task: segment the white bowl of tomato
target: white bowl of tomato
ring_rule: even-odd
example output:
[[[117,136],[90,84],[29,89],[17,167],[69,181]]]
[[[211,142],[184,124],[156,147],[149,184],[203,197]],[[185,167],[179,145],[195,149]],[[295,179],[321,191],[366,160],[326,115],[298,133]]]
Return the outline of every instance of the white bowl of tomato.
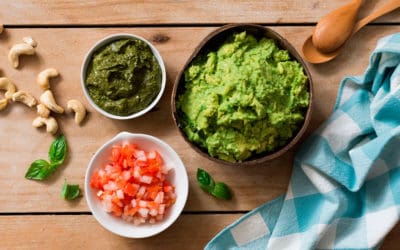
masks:
[[[177,154],[168,144],[157,138],[150,135],[121,132],[98,149],[92,158],[87,169],[85,179],[85,187],[86,199],[88,206],[96,220],[105,228],[118,235],[130,238],[145,238],[158,234],[172,225],[182,212],[188,196],[188,178],[185,167]]]

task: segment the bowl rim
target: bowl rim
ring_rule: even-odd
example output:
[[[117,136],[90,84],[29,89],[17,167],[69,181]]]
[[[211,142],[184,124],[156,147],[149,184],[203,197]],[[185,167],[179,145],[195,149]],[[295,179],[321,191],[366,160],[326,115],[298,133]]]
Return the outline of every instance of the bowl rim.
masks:
[[[187,144],[198,153],[204,157],[220,164],[234,166],[252,166],[272,160],[281,156],[298,143],[307,130],[311,119],[313,100],[313,81],[307,64],[300,55],[293,45],[277,32],[268,27],[250,23],[239,23],[235,24],[228,24],[216,29],[210,33],[199,43],[177,75],[174,82],[171,98],[171,106],[172,116],[177,129],[178,129],[179,133]],[[187,135],[183,132],[179,122],[179,118],[176,107],[176,99],[178,92],[179,83],[180,83],[186,69],[197,55],[201,52],[205,45],[218,35],[227,32],[231,32],[236,29],[241,30],[254,29],[262,31],[266,37],[273,39],[277,43],[278,47],[288,50],[289,55],[301,64],[308,79],[309,97],[309,102],[303,123],[295,136],[291,138],[289,142],[282,147],[275,151],[262,157],[240,162],[231,162],[212,157],[211,155],[199,148],[200,147],[188,140]]]
[[[99,147],[92,157],[86,168],[84,184],[85,195],[85,199],[90,211],[95,218],[97,222],[109,231],[120,236],[130,238],[147,238],[163,232],[175,222],[181,214],[186,204],[189,193],[189,178],[185,166],[176,151],[168,144],[162,140],[151,135],[139,133],[133,133],[122,131]],[[122,233],[110,226],[98,215],[99,211],[94,207],[95,200],[90,194],[89,190],[93,188],[90,187],[90,180],[91,176],[90,175],[94,167],[95,169],[94,163],[96,159],[102,152],[116,143],[127,141],[133,141],[136,139],[143,139],[152,141],[164,148],[169,152],[172,153],[177,160],[179,166],[174,166],[177,168],[181,168],[183,174],[179,176],[179,180],[182,184],[183,192],[178,194],[177,193],[178,199],[182,199],[181,203],[176,202],[170,209],[175,209],[176,211],[174,217],[164,218],[170,220],[165,223],[160,225],[160,227],[156,227],[157,224],[153,224],[155,230],[150,233],[142,235],[131,235]],[[124,222],[122,218],[118,218],[123,222]],[[133,223],[132,226],[137,227]]]
[[[166,70],[164,61],[160,53],[153,44],[146,39],[138,35],[127,33],[116,33],[104,37],[96,42],[88,51],[85,55],[83,61],[81,68],[81,72],[80,76],[81,80],[81,86],[85,96],[88,101],[93,108],[101,114],[109,118],[120,120],[126,120],[136,118],[143,115],[152,109],[158,103],[162,96],[165,90],[166,84]],[[155,99],[144,109],[132,114],[125,116],[123,116],[112,114],[104,110],[95,103],[92,98],[89,94],[86,85],[86,76],[87,68],[92,58],[92,56],[97,50],[106,45],[112,42],[124,38],[129,38],[138,39],[144,42],[149,46],[159,65],[161,69],[162,75],[161,83],[161,87],[159,92]]]

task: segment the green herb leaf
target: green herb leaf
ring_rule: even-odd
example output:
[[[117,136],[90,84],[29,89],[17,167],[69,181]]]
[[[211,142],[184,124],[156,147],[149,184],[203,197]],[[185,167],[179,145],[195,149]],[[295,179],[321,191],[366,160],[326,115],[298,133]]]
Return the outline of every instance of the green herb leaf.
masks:
[[[204,170],[200,168],[198,168],[197,173],[197,179],[198,183],[203,190],[210,193],[214,188],[215,184],[215,183],[211,176]]]
[[[52,172],[51,168],[50,170],[50,165],[46,160],[40,159],[35,161],[30,165],[30,166],[28,170],[25,175],[25,178],[29,179],[38,180],[43,180],[47,178]]]
[[[67,144],[64,135],[60,135],[53,141],[50,147],[48,155],[50,162],[50,163],[55,166],[56,164],[57,166],[62,164],[66,156],[67,146]]]
[[[67,184],[67,182],[65,179],[64,184],[62,188],[61,195],[61,196],[63,199],[72,200],[76,199],[80,194],[80,190],[79,185],[75,185]]]
[[[50,163],[48,161],[41,159],[33,162],[24,177],[28,179],[40,180],[44,180],[52,173],[58,168],[58,166],[62,164],[66,156],[67,144],[64,136],[62,135],[54,140],[51,145],[48,154],[49,159]]]
[[[211,194],[220,199],[223,199],[228,200],[232,198],[232,196],[231,192],[229,188],[226,184],[221,182],[217,182],[215,185],[214,189],[211,192]]]
[[[232,198],[232,196],[231,192],[229,188],[225,183],[219,182],[215,183],[212,177],[204,170],[200,168],[198,168],[197,173],[197,179],[198,183],[203,190],[220,199],[223,199],[228,200]]]

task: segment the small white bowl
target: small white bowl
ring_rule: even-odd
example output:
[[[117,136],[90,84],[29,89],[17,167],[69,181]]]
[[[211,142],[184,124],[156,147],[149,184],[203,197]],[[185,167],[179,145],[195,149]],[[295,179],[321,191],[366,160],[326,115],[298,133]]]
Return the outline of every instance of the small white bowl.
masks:
[[[187,199],[189,186],[187,173],[185,167],[176,152],[167,144],[159,139],[149,135],[141,134],[134,134],[126,132],[121,132],[102,146],[95,154],[92,158],[87,168],[85,178],[85,195],[88,206],[96,220],[106,229],[120,236],[131,238],[146,238],[157,234],[168,228],[180,215],[185,205]],[[137,226],[113,215],[105,211],[100,201],[96,195],[97,191],[90,186],[90,179],[94,172],[99,169],[108,162],[111,155],[111,150],[113,145],[120,145],[127,142],[136,144],[142,149],[146,151],[157,150],[166,165],[172,167],[168,174],[168,181],[175,186],[175,191],[177,198],[175,204],[168,208],[162,221],[157,222],[154,224],[145,223]]]
[[[103,115],[110,118],[119,120],[123,120],[132,119],[141,116],[151,110],[158,102],[161,98],[165,89],[166,81],[166,71],[164,62],[160,54],[156,48],[147,40],[139,36],[131,34],[122,33],[118,33],[106,37],[97,42],[88,52],[85,57],[82,65],[81,72],[81,83],[84,94],[90,104],[96,110]],[[94,53],[101,48],[106,45],[114,41],[118,40],[128,38],[138,39],[144,41],[149,46],[155,57],[161,69],[162,74],[161,87],[159,92],[155,99],[144,109],[138,112],[125,116],[121,116],[110,113],[104,110],[95,103],[89,94],[85,84],[86,80],[87,68],[91,60]]]

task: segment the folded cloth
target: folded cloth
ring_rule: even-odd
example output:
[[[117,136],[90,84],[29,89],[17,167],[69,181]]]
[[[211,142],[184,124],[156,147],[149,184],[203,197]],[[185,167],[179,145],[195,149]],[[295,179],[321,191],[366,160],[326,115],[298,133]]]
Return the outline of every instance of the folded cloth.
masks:
[[[399,219],[400,196],[400,33],[381,38],[370,58],[370,64],[363,76],[355,77],[346,77],[341,83],[333,114],[323,125],[306,140],[295,155],[293,171],[288,189],[286,194],[253,210],[225,229],[209,242],[205,249],[295,249],[377,249],[387,233],[392,229]]]

